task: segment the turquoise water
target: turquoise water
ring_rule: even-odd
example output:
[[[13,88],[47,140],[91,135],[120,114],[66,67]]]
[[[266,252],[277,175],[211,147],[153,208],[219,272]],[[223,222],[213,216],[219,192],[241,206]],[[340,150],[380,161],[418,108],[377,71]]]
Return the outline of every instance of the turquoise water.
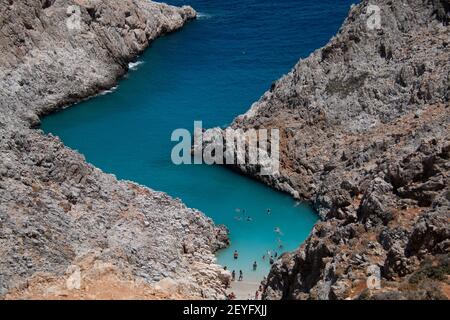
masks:
[[[170,141],[171,132],[178,127],[192,130],[194,120],[202,120],[204,127],[225,126],[242,113],[268,89],[272,82],[291,69],[300,57],[305,57],[316,48],[323,46],[338,29],[346,15],[352,1],[248,0],[191,0],[190,4],[201,13],[199,19],[190,23],[180,31],[157,40],[138,60],[143,63],[119,83],[118,88],[111,93],[93,98],[44,119],[41,128],[61,137],[65,144],[83,153],[88,161],[120,178],[132,180],[182,199],[188,206],[198,208],[220,224],[224,224],[230,229],[231,247],[218,253],[218,261],[232,270],[243,270],[245,279],[258,280],[269,271],[269,262],[261,257],[269,250],[279,253],[296,248],[308,235],[318,217],[308,206],[296,202],[289,196],[273,190],[257,182],[219,166],[193,165],[176,166],[171,163],[170,154],[175,143]],[[239,250],[239,259],[233,260],[233,250]],[[258,263],[257,272],[251,271],[254,260]],[[170,4],[181,5],[185,1],[172,0]],[[276,227],[280,228],[282,234],[274,233]],[[272,214],[266,214],[269,207]]]

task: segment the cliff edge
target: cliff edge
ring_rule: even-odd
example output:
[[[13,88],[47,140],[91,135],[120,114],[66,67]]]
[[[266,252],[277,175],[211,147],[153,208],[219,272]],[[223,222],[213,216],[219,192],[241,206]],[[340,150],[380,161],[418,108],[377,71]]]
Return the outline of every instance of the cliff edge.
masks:
[[[226,244],[226,233],[200,212],[185,207],[180,201],[131,182],[121,181],[86,163],[83,156],[65,147],[58,138],[34,129],[39,123],[39,117],[111,87],[127,72],[129,63],[157,37],[182,27],[185,22],[196,17],[195,11],[189,7],[180,8],[143,0],[0,0],[0,276],[0,298],[117,298],[224,298],[223,282],[227,279],[221,268],[215,264],[214,251]]]
[[[307,241],[295,252],[283,255],[274,265],[265,284],[264,298],[269,299],[404,299],[449,298],[449,277],[450,136],[449,132],[450,116],[450,2],[446,0],[405,0],[401,1],[373,0],[354,5],[339,32],[328,44],[297,64],[291,72],[272,85],[271,89],[246,113],[234,121],[232,128],[279,128],[281,136],[280,152],[281,166],[280,175],[260,176],[254,166],[239,166],[240,170],[296,197],[311,202],[322,219],[315,227]]]

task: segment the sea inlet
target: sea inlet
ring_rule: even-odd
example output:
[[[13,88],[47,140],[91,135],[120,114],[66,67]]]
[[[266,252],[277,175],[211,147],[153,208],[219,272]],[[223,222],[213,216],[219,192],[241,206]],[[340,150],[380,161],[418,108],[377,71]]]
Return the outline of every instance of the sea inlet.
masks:
[[[115,90],[80,103],[43,119],[42,128],[45,132],[59,136],[66,145],[84,154],[88,162],[120,178],[134,181],[179,198],[189,206],[201,210],[218,224],[225,224],[230,230],[231,246],[217,253],[218,263],[237,273],[242,269],[244,281],[255,283],[260,281],[270,270],[270,256],[279,257],[283,252],[296,249],[307,237],[318,218],[309,206],[295,200],[289,195],[278,192],[258,182],[220,166],[194,165],[174,165],[171,161],[171,149],[176,143],[170,140],[172,131],[178,128],[191,129],[195,120],[203,121],[203,127],[227,126],[238,115],[243,113],[270,87],[271,83],[289,71],[299,59],[307,57],[313,50],[324,45],[340,27],[350,7],[351,0],[325,0],[318,2],[314,0],[189,0],[168,0],[173,5],[191,4],[199,13],[198,19],[189,23],[180,31],[157,40],[131,67],[130,73],[120,82]],[[236,249],[239,258],[232,257]]]

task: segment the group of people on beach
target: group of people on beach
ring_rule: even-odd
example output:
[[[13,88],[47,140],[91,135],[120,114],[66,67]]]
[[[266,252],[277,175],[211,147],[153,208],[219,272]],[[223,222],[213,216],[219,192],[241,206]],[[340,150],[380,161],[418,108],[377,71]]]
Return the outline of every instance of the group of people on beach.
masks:
[[[238,281],[243,281],[243,271],[241,270],[239,270],[239,276]],[[234,269],[231,273],[232,277],[232,281],[236,281],[236,272]],[[224,270],[227,270],[227,266],[226,267],[225,265]]]
[[[278,252],[274,250],[273,252],[270,250],[265,254],[261,257],[263,261],[266,261],[266,255],[267,253],[268,260],[271,266],[273,264],[275,260],[278,256]],[[254,261],[252,265],[252,271],[256,271],[258,267],[258,265],[257,261]],[[235,250],[233,254],[233,256],[234,260],[238,260],[239,254],[237,250]],[[242,281],[243,279],[243,274],[242,270],[239,270],[239,276],[238,281]],[[232,272],[232,281],[235,281],[236,277],[236,273],[234,269]],[[227,268],[225,265],[224,269],[227,270]],[[282,245],[280,245],[279,248],[282,248]]]
[[[278,235],[277,240],[277,248],[274,250],[269,250],[262,255],[262,260],[267,261],[272,265],[275,261],[278,256],[277,250],[283,249],[283,243],[280,237],[284,235],[279,227],[275,227],[274,232]],[[246,210],[237,208],[235,212],[240,212],[242,215],[234,217],[236,220],[241,221],[245,220],[249,222],[254,220],[248,215],[246,215]],[[255,300],[260,300],[262,295],[263,289],[262,285],[260,285],[254,296]],[[239,252],[236,250],[234,250],[233,255],[233,260],[238,260],[239,256]],[[236,271],[232,269],[231,276],[232,276],[231,280],[236,282]],[[226,297],[231,300],[236,299],[236,295],[232,292]],[[258,262],[254,261],[252,265],[252,270],[256,271],[258,267]],[[243,271],[239,269],[239,274],[238,281],[243,281]],[[270,215],[271,213],[271,208],[267,209],[267,214]],[[227,270],[226,265],[223,269]]]
[[[243,274],[242,270],[239,270],[239,276],[238,281],[242,281],[243,279]],[[233,256],[235,260],[237,260],[239,255],[237,250],[235,250]],[[234,269],[232,272],[232,281],[235,281],[236,279],[236,273]],[[225,271],[227,269],[226,265],[225,267]]]

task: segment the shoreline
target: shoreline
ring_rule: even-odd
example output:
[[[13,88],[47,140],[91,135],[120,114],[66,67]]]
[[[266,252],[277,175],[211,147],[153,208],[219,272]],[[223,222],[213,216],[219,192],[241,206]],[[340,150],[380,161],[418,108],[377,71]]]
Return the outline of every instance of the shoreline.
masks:
[[[227,289],[227,294],[231,294],[232,293],[236,296],[236,300],[256,300],[255,298],[255,294],[258,289],[260,285],[260,283],[254,282],[250,282],[243,280],[245,281],[232,281],[231,284],[230,288]]]

